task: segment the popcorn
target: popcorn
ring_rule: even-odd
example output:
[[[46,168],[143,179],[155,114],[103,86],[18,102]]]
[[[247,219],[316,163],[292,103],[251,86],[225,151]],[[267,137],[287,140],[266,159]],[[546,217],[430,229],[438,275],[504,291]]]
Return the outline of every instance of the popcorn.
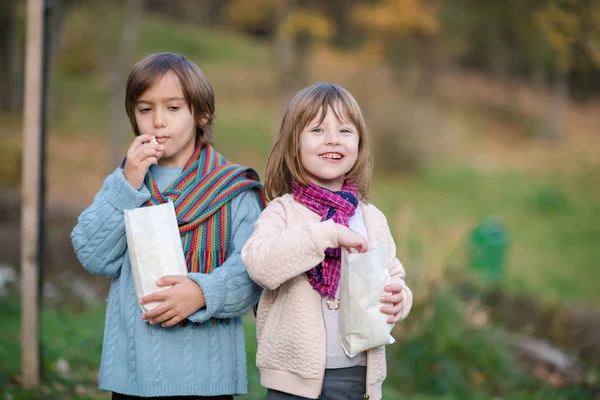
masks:
[[[151,142],[150,143],[157,145],[159,144],[156,139],[157,138],[153,138]]]

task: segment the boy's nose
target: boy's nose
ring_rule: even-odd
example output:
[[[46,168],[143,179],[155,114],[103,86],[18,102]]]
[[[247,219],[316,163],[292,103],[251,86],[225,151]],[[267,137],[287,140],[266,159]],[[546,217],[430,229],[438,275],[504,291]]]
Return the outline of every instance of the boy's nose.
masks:
[[[158,129],[158,128],[162,128],[166,126],[166,123],[164,119],[160,115],[156,115],[154,119],[154,127]]]

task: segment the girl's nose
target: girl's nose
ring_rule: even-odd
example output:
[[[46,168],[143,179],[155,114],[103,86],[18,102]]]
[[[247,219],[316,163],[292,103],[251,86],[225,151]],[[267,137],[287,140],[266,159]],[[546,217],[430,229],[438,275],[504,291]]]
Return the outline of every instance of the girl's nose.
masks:
[[[339,144],[339,140],[340,136],[338,132],[335,130],[327,130],[326,133],[325,138],[326,144],[335,145]]]

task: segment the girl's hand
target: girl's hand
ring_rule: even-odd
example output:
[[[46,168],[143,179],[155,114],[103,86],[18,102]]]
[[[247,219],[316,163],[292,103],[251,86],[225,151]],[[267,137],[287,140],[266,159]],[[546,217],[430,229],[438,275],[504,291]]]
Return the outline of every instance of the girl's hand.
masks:
[[[144,304],[155,301],[162,301],[162,304],[153,309],[142,314],[143,319],[153,325],[161,323],[163,327],[170,327],[175,325],[206,305],[204,295],[199,285],[188,277],[184,276],[164,276],[157,281],[157,285],[161,287],[165,286],[174,285],[172,287],[163,291],[153,293],[140,299],[140,303]]]
[[[124,168],[124,176],[131,186],[137,190],[141,188],[146,174],[151,165],[156,165],[163,154],[164,146],[157,144],[152,144],[151,141],[155,138],[150,135],[141,135],[136,137],[128,150],[126,162]]]
[[[397,323],[400,319],[403,309],[403,298],[402,291],[403,287],[401,283],[397,282],[386,285],[384,289],[386,293],[380,298],[380,302],[385,304],[389,306],[380,308],[382,313],[392,315],[387,321],[389,323]],[[393,304],[390,308],[389,304]]]
[[[346,249],[349,253],[351,248],[356,249],[359,253],[363,253],[367,251],[368,247],[367,241],[365,237],[359,233],[352,230],[340,224],[336,224],[336,227],[338,235],[338,243],[339,247],[347,248]]]

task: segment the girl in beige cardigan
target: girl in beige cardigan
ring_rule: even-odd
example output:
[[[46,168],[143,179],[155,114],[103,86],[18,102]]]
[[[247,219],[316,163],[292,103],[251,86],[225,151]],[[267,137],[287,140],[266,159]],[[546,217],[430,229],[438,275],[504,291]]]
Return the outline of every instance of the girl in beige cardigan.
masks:
[[[242,250],[242,258],[252,279],[264,288],[257,313],[257,334],[258,342],[257,363],[261,376],[261,384],[267,388],[267,399],[377,400],[382,398],[382,384],[386,375],[385,348],[380,346],[351,358],[343,352],[338,335],[340,247],[365,253],[381,242],[389,249],[389,265],[391,280],[381,298],[381,312],[389,315],[388,323],[395,323],[407,317],[412,305],[412,293],[405,283],[405,272],[395,253],[396,249],[385,216],[374,206],[366,201],[370,184],[371,168],[365,123],[360,109],[354,98],[340,86],[329,84],[317,84],[301,91],[293,98],[283,119],[278,139],[268,159],[265,184],[267,196],[272,200],[255,224],[253,234]]]

